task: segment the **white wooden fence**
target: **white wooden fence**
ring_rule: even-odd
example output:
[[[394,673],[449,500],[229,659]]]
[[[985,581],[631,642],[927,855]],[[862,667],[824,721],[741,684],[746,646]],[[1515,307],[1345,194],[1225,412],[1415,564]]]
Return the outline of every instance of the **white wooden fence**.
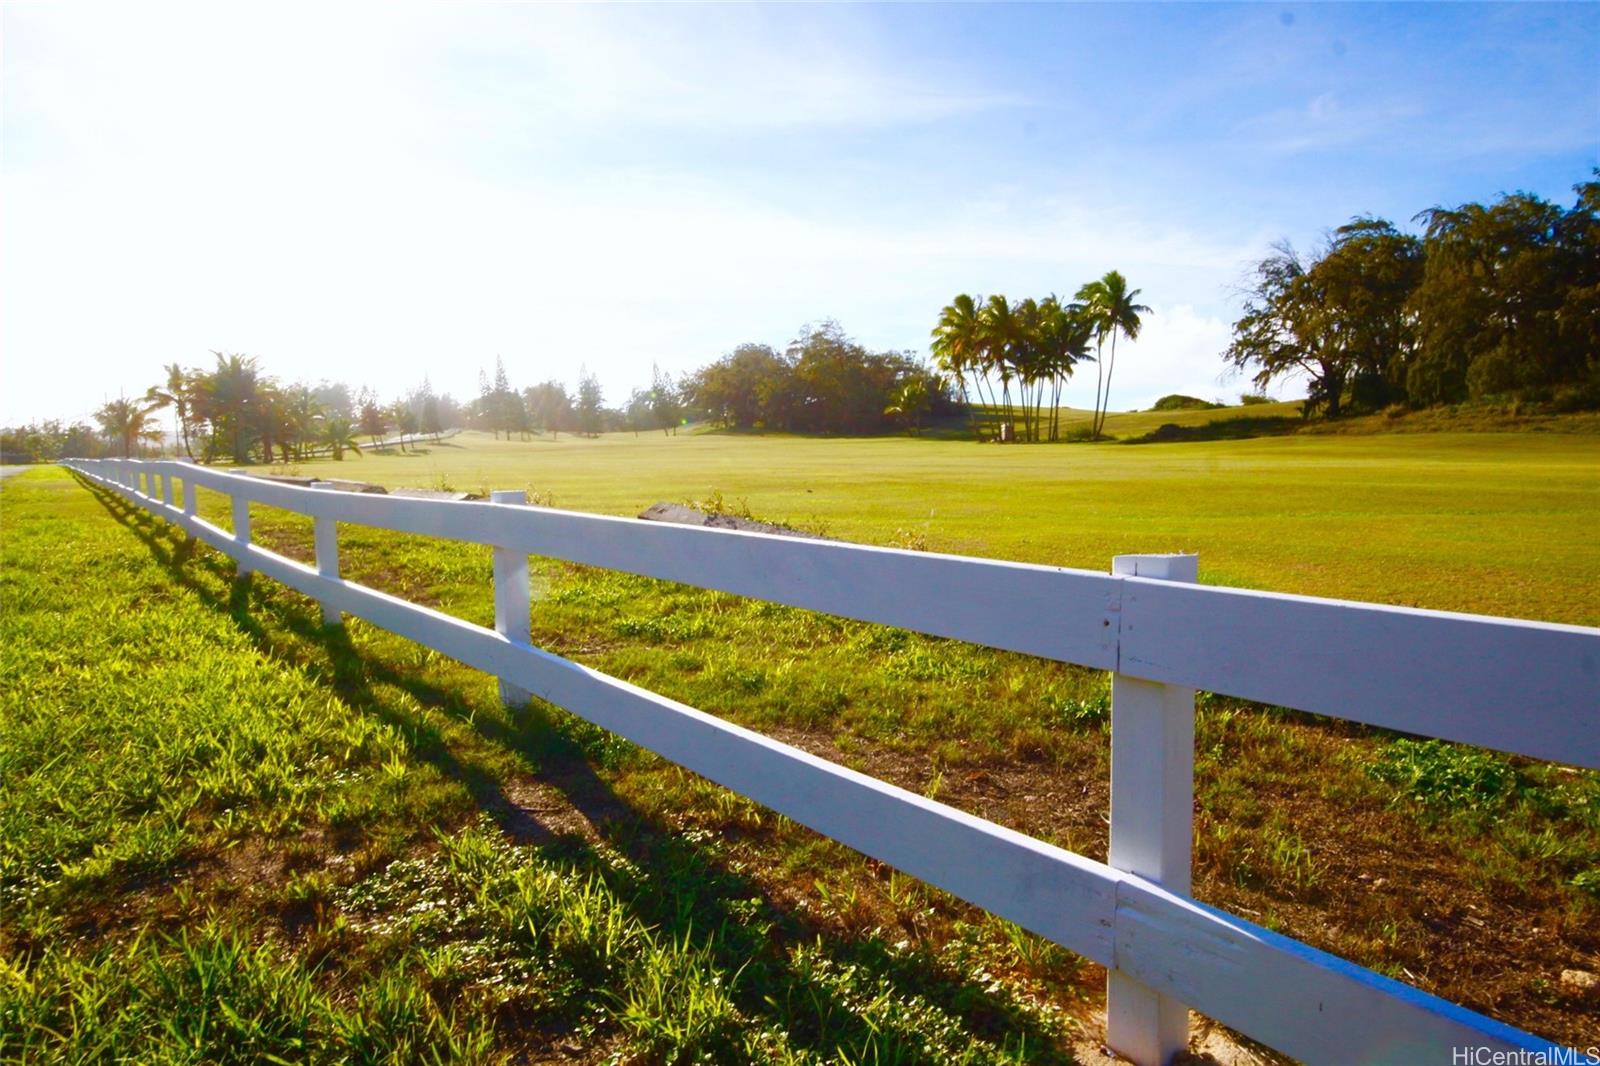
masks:
[[[1193,692],[1199,689],[1584,767],[1600,768],[1600,630],[1196,585],[1194,556],[1119,556],[1110,574],[574,513],[526,506],[523,493],[496,493],[491,502],[449,502],[301,489],[173,461],[73,460],[64,464],[236,559],[240,573],[258,571],[320,601],[328,623],[350,613],[498,677],[508,702],[536,695],[818,831],[1027,928],[1108,968],[1108,1044],[1138,1064],[1166,1063],[1185,1043],[1189,1007],[1308,1062],[1482,1063],[1492,1051],[1563,1053],[1555,1045],[1189,898],[1193,789]],[[528,555],[610,568],[1113,672],[1110,862],[1098,863],[858,773],[530,645]],[[338,577],[336,522],[493,546],[497,630],[489,630]],[[317,566],[306,566],[250,542],[250,502],[313,517]],[[232,497],[233,534],[196,516],[197,485]]]

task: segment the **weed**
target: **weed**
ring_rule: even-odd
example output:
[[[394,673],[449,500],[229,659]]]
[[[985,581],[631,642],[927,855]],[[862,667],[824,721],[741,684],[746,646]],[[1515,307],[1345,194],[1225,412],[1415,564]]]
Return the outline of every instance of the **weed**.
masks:
[[[1444,813],[1461,811],[1490,812],[1503,807],[1512,797],[1519,785],[1518,772],[1505,757],[1489,752],[1437,740],[1398,739],[1384,746],[1366,768],[1369,776],[1394,786],[1410,801],[1430,811]]]
[[[1099,727],[1109,720],[1111,703],[1109,689],[1103,689],[1087,697],[1072,696],[1050,693],[1045,696],[1045,705],[1059,723],[1072,728]]]
[[[928,551],[928,540],[925,532],[906,528],[899,528],[894,531],[889,540],[890,545],[897,548],[914,551]]]

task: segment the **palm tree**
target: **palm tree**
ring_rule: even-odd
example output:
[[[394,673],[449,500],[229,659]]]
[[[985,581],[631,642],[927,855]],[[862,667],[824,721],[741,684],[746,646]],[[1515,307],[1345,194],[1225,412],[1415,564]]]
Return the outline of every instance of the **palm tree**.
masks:
[[[125,398],[120,398],[106,404],[96,412],[95,417],[107,437],[121,447],[123,457],[127,458],[137,451],[140,443],[160,439],[160,432],[148,417],[152,409],[140,407]]]
[[[218,442],[225,439],[231,447],[231,458],[238,463],[248,462],[248,448],[260,429],[256,424],[261,388],[257,360],[253,357],[212,351],[218,363],[211,373],[196,376],[193,400],[196,416],[210,422],[212,430],[207,462],[214,458]]]
[[[1012,349],[1012,359],[1021,387],[1024,421],[1024,439],[1035,442],[1039,440],[1044,383],[1049,374],[1045,335],[1047,327],[1045,305],[1031,297],[1020,301],[1012,307],[1015,334]]]
[[[303,458],[305,447],[317,437],[317,424],[325,415],[323,406],[306,386],[300,384],[282,398],[284,424],[288,431],[288,440],[292,440],[294,452],[297,459]]]
[[[1093,358],[1089,352],[1089,339],[1095,330],[1082,306],[1077,303],[1062,305],[1056,296],[1052,295],[1040,303],[1040,342],[1043,368],[1052,383],[1051,412],[1048,440],[1054,441],[1059,438],[1059,417],[1060,399],[1066,381],[1072,374],[1078,362]]]
[[[337,415],[330,415],[322,421],[320,443],[331,448],[333,460],[342,461],[346,447],[360,455],[361,449],[355,438],[357,427],[347,418]]]
[[[1133,340],[1137,338],[1141,325],[1140,314],[1149,312],[1151,308],[1134,302],[1142,290],[1128,290],[1126,279],[1117,270],[1111,270],[1097,281],[1086,284],[1078,292],[1077,299],[1084,302],[1095,326],[1097,354],[1107,334],[1111,336],[1112,345],[1110,362],[1105,369],[1103,402],[1100,384],[1097,379],[1096,409],[1092,425],[1092,435],[1097,441],[1101,433],[1109,403],[1109,391],[1115,362],[1116,340],[1119,332]]]
[[[883,413],[906,420],[909,424],[913,435],[918,433],[923,415],[928,407],[930,398],[927,378],[920,376],[908,378],[892,396],[891,401],[884,409]],[[940,388],[944,387],[941,381]]]
[[[1010,385],[1015,373],[1013,358],[1018,340],[1018,324],[1010,303],[1001,295],[991,295],[981,309],[983,365],[986,374],[991,368],[1001,380],[1004,420],[1014,424]]]
[[[961,293],[941,311],[938,324],[932,332],[933,340],[931,348],[937,368],[956,380],[963,404],[967,402],[966,374],[973,375],[973,389],[982,397],[980,373],[984,358],[984,328],[980,308],[983,298]]]
[[[192,462],[193,458],[189,435],[191,407],[192,374],[182,369],[176,362],[163,368],[168,376],[164,385],[150,386],[145,395],[145,400],[152,404],[150,411],[169,406],[174,407],[175,427],[175,440],[181,438],[185,453]]]
[[[271,464],[274,446],[278,449],[286,465],[291,461],[300,433],[293,410],[293,399],[278,389],[270,380],[259,385],[256,397],[253,425],[260,441],[264,462]]]

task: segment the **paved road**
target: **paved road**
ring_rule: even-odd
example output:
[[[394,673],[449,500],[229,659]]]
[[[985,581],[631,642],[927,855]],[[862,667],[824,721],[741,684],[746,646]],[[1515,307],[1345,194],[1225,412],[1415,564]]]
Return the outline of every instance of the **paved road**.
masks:
[[[35,467],[27,465],[12,465],[8,466],[0,466],[0,479],[35,468]]]

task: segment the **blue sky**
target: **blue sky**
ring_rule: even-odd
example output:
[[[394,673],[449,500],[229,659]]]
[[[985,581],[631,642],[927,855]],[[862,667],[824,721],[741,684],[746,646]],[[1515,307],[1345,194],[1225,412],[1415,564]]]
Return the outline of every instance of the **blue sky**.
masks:
[[[1120,357],[1114,408],[1144,406],[1166,391],[1232,396],[1243,384],[1218,382],[1239,277],[1279,237],[1305,247],[1356,212],[1407,220],[1420,209],[1524,189],[1564,202],[1600,157],[1600,7],[1589,5],[622,6],[612,7],[287,5],[242,7],[9,3],[4,8],[0,207],[0,421],[86,415],[107,398],[143,392],[165,362],[206,363],[209,348],[257,354],[282,379],[336,377],[393,395],[423,379],[465,397],[499,354],[518,385],[595,370],[615,403],[659,365],[688,371],[748,340],[783,345],[803,323],[832,317],[869,346],[923,350],[939,307],[956,293],[1065,294],[1111,267],[1124,271],[1152,308],[1143,337]],[[1067,400],[1086,405],[1094,386],[1079,379]]]

